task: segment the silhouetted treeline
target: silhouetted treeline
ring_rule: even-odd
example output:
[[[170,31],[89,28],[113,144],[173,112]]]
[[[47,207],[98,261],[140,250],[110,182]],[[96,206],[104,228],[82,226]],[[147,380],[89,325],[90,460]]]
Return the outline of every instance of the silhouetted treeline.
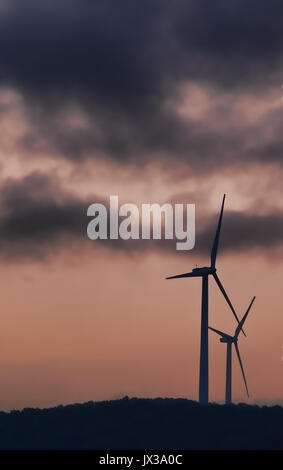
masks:
[[[177,449],[283,449],[283,408],[279,406],[267,407],[249,406],[244,404],[227,406],[212,404],[201,408],[196,402],[183,399],[130,399],[126,397],[120,400],[100,402],[91,402],[47,409],[27,409],[0,414],[0,449],[93,449],[104,450],[159,449],[166,450]]]

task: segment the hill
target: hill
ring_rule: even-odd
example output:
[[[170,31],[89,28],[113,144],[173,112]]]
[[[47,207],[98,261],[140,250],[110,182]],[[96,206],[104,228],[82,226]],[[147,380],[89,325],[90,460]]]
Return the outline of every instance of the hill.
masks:
[[[114,450],[149,449],[153,450],[218,449],[283,449],[283,408],[279,406],[267,407],[251,406],[242,404],[228,406],[213,404],[203,407],[195,402],[184,399],[139,399],[126,397],[119,400],[60,406],[48,409],[24,409],[20,411],[15,410],[8,413],[0,412],[0,450],[20,449],[85,449]]]

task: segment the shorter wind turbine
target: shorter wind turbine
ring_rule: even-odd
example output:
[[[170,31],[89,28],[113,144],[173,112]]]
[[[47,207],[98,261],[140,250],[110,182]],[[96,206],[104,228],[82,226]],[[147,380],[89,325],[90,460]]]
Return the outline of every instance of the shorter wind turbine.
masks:
[[[239,350],[238,343],[238,337],[240,332],[243,327],[252,305],[256,297],[254,296],[246,312],[235,330],[234,336],[229,335],[219,330],[209,327],[209,329],[213,331],[221,337],[220,342],[228,344],[227,345],[226,373],[226,384],[225,403],[226,405],[231,404],[232,392],[232,343],[234,345],[239,362],[243,377],[247,394],[249,396],[248,388],[244,370]]]

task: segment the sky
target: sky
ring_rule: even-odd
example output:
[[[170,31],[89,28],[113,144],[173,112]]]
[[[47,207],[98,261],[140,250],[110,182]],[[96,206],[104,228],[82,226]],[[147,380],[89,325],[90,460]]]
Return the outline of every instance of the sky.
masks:
[[[0,0],[0,266],[1,286],[0,371],[0,409],[54,406],[60,404],[118,398],[125,396],[149,397],[164,396],[198,399],[201,279],[165,281],[166,276],[189,271],[196,265],[207,265],[223,193],[227,194],[217,265],[218,273],[239,316],[243,316],[254,294],[256,299],[246,323],[247,338],[240,336],[239,343],[251,397],[246,397],[238,363],[233,361],[233,401],[263,404],[283,403],[283,324],[281,295],[283,260],[283,201],[282,197],[283,155],[282,122],[283,105],[282,24],[283,6],[281,1],[245,0],[175,0],[90,0]],[[87,207],[96,202],[108,205],[110,195],[118,195],[120,203],[180,203],[196,205],[196,245],[192,251],[176,251],[175,244],[164,240],[89,240],[87,236]],[[209,338],[210,378],[210,401],[223,402],[225,381],[225,347],[211,331]],[[232,334],[237,324],[212,278],[209,285],[210,301],[209,324]]]

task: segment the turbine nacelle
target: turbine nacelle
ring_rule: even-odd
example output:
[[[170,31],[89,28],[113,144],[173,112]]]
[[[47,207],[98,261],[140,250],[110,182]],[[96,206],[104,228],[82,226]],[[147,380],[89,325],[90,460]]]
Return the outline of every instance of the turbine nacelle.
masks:
[[[231,344],[235,342],[236,341],[238,340],[236,339],[234,339],[234,338],[230,336],[229,338],[227,334],[227,337],[223,338],[225,337],[220,338],[220,342],[223,343],[229,343]]]
[[[216,272],[216,268],[210,267],[206,267],[207,266],[203,267],[197,267],[193,269],[192,268],[192,273],[193,272],[200,275],[200,276],[205,275],[212,275]]]

